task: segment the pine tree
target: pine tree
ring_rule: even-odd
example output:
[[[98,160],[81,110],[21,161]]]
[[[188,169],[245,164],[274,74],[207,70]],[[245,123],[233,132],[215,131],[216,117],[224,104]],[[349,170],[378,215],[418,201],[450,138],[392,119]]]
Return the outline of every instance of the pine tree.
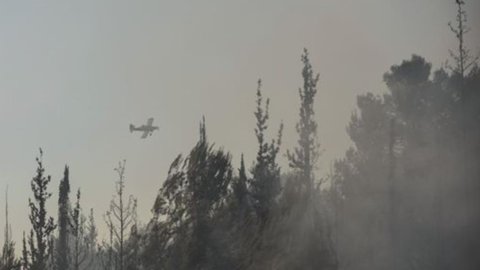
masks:
[[[299,88],[300,104],[300,119],[296,126],[296,129],[299,135],[298,145],[293,152],[287,151],[287,156],[290,163],[290,167],[300,172],[301,174],[303,184],[309,195],[312,191],[313,185],[313,170],[316,162],[319,156],[319,145],[317,141],[317,124],[314,118],[314,102],[317,91],[317,85],[319,78],[319,74],[314,74],[310,61],[308,52],[305,48],[301,59],[304,65],[302,72],[303,82],[303,88]]]
[[[70,269],[69,258],[70,260],[70,250],[69,239],[70,229],[69,231],[70,223],[70,206],[69,195],[70,191],[69,174],[69,169],[66,165],[64,171],[64,176],[60,183],[59,187],[58,208],[58,241],[57,246],[56,259],[57,269],[62,269],[66,270]]]
[[[255,133],[258,143],[258,150],[255,164],[252,170],[252,177],[250,184],[254,207],[261,224],[265,223],[271,210],[275,205],[275,200],[280,192],[280,169],[276,161],[277,155],[279,151],[280,147],[283,129],[283,124],[281,124],[278,133],[278,137],[270,143],[266,142],[265,133],[268,127],[269,111],[269,99],[266,100],[264,108],[262,108],[263,99],[261,91],[261,80],[259,80],[257,90],[256,110],[254,114],[256,119],[256,124]]]
[[[40,156],[36,160],[38,165],[36,175],[31,182],[31,187],[34,199],[33,200],[29,199],[30,214],[29,216],[32,227],[31,235],[29,239],[30,244],[31,270],[46,270],[49,256],[48,251],[48,242],[56,226],[52,217],[47,216],[46,204],[47,200],[52,196],[47,190],[48,186],[51,180],[51,176],[45,176],[45,171],[42,160],[43,152],[40,148]]]
[[[170,236],[166,239],[166,243],[170,243],[167,253],[168,258],[165,264],[167,269],[231,269],[225,256],[225,251],[219,238],[213,237],[213,221],[216,213],[223,206],[232,177],[231,159],[229,154],[221,150],[214,150],[207,140],[206,135],[205,120],[200,123],[200,139],[185,160],[180,154],[172,163],[167,178],[162,187],[155,203],[154,213],[166,215],[166,234]]]
[[[253,265],[259,264],[261,269],[338,269],[338,264],[330,233],[329,224],[325,221],[326,216],[324,206],[324,201],[321,190],[313,185],[314,181],[313,170],[319,155],[318,145],[316,136],[317,126],[314,117],[314,101],[319,74],[314,75],[306,48],[301,58],[304,66],[302,72],[304,84],[299,91],[301,104],[300,109],[300,119],[295,128],[299,135],[298,146],[293,153],[287,152],[290,165],[294,170],[294,175],[287,180],[280,202],[280,211],[268,224],[262,236],[263,245],[254,259]]]

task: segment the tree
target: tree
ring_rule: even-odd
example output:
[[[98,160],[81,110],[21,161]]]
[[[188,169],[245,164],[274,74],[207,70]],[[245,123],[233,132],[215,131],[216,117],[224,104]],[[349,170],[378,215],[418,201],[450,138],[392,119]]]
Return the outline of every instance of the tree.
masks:
[[[144,237],[143,241],[144,245],[139,254],[141,262],[142,267],[146,270],[166,269],[165,265],[168,259],[167,254],[169,242],[168,241],[169,237],[166,222],[160,221],[158,215],[154,213],[154,217],[152,219],[148,224],[145,230]]]
[[[458,41],[458,47],[457,52],[450,51],[450,55],[455,63],[455,67],[451,68],[454,72],[458,74],[463,79],[467,74],[477,63],[479,56],[473,57],[470,53],[469,49],[465,48],[465,35],[471,30],[467,25],[467,19],[466,12],[464,9],[465,2],[462,0],[454,0],[457,6],[456,25],[453,25],[450,21],[449,24],[450,30],[454,33]]]
[[[205,120],[200,123],[200,139],[185,160],[180,154],[175,160],[170,167],[168,175],[157,197],[154,208],[154,213],[166,215],[166,233],[169,237],[165,240],[170,244],[167,251],[168,260],[166,264],[166,269],[228,269],[232,267],[229,263],[224,253],[227,251],[224,247],[220,237],[214,237],[213,221],[218,210],[222,207],[232,178],[231,160],[230,155],[222,150],[215,150],[207,141],[206,137]]]
[[[115,253],[114,246],[114,225],[112,221],[107,217],[110,215],[108,211],[104,216],[104,220],[107,226],[108,230],[108,234],[109,238],[108,241],[103,240],[101,244],[98,247],[97,257],[103,270],[109,270],[116,269],[117,257]]]
[[[52,234],[49,239],[47,245],[48,260],[47,267],[50,270],[57,270],[56,259],[56,243],[56,239],[54,235]]]
[[[86,234],[84,242],[87,255],[87,267],[97,267],[97,262],[96,258],[97,252],[97,239],[98,233],[95,222],[94,215],[94,211],[91,207],[90,212],[90,213],[88,217],[88,222],[86,226]]]
[[[309,195],[312,191],[313,185],[313,172],[314,166],[319,156],[319,145],[317,141],[317,124],[314,118],[314,101],[317,90],[317,85],[319,78],[319,74],[314,74],[309,58],[308,52],[305,48],[301,59],[304,65],[302,72],[303,82],[303,88],[299,88],[300,104],[300,119],[296,126],[296,129],[299,135],[298,145],[293,152],[287,151],[287,156],[290,163],[290,167],[300,172],[302,176],[301,178],[306,189]]]
[[[301,104],[300,109],[300,119],[296,127],[299,137],[299,145],[293,153],[287,151],[287,156],[294,172],[285,176],[283,190],[278,200],[278,206],[271,209],[272,213],[257,237],[251,248],[255,250],[252,254],[252,258],[245,269],[337,269],[338,265],[331,240],[325,213],[323,200],[321,196],[321,190],[313,186],[313,169],[319,154],[318,145],[316,141],[316,123],[313,117],[314,113],[313,105],[319,75],[314,76],[313,70],[308,57],[308,52],[305,50],[301,58],[303,65],[302,74],[304,81],[304,87],[299,90]]]
[[[256,162],[252,170],[252,178],[250,181],[251,194],[253,201],[254,207],[261,224],[265,223],[271,210],[275,205],[275,200],[280,192],[280,168],[276,162],[276,158],[280,148],[283,129],[283,124],[281,124],[278,133],[278,137],[270,143],[266,142],[265,133],[268,127],[269,111],[269,99],[267,99],[264,108],[262,108],[261,80],[258,80],[256,107],[255,115],[256,121],[255,135],[256,135],[258,143],[258,148]]]
[[[19,268],[19,263],[15,257],[15,244],[11,238],[11,227],[9,223],[8,208],[8,185],[5,194],[5,233],[4,238],[5,236],[4,242],[1,259],[0,260],[0,270],[13,270]]]
[[[89,255],[88,238],[85,226],[86,220],[85,216],[83,215],[80,203],[81,194],[80,189],[77,192],[75,205],[71,212],[70,224],[72,237],[73,237],[73,248],[71,257],[72,259],[71,265],[73,270],[89,269],[92,261],[88,261]]]
[[[140,255],[141,235],[139,231],[138,230],[138,226],[137,222],[133,222],[135,223],[131,226],[130,234],[127,242],[126,243],[126,247],[127,253],[126,251],[125,268],[127,270],[139,270],[141,266]]]
[[[280,202],[279,212],[269,225],[269,229],[263,236],[265,244],[264,253],[267,258],[265,268],[284,269],[338,269],[336,254],[333,246],[323,198],[321,190],[318,186],[314,186],[314,169],[320,153],[317,135],[317,124],[314,118],[314,104],[319,74],[315,75],[309,59],[309,52],[305,49],[301,57],[302,67],[303,87],[299,89],[300,103],[300,118],[296,126],[296,130],[299,136],[298,145],[293,152],[287,151],[287,157],[294,173],[288,176]],[[260,253],[260,259],[264,256]]]
[[[453,111],[453,115],[457,114],[456,121],[459,126],[461,140],[457,141],[457,145],[462,151],[456,160],[461,161],[460,167],[457,172],[457,177],[463,181],[463,197],[466,199],[464,216],[459,218],[470,220],[470,225],[464,230],[479,233],[475,228],[479,222],[478,211],[473,212],[470,205],[478,205],[478,194],[471,192],[480,189],[479,174],[475,172],[474,168],[478,167],[478,161],[479,155],[477,139],[480,133],[478,128],[480,124],[478,120],[479,111],[480,97],[478,89],[480,72],[478,62],[480,58],[480,53],[474,56],[466,46],[465,43],[466,34],[471,31],[467,24],[467,14],[465,8],[465,1],[461,0],[455,0],[457,11],[455,24],[449,22],[449,26],[458,41],[458,46],[455,52],[450,50],[450,56],[454,62],[454,67],[449,67],[453,73],[450,81],[453,81],[456,97],[460,102],[457,112]],[[469,241],[463,241],[464,245],[461,250],[471,250],[472,246],[479,245],[478,242],[474,244]],[[437,211],[439,215],[444,214],[444,205],[440,203]],[[444,251],[438,257],[443,257],[446,251]],[[446,243],[442,241],[441,246],[444,247]],[[445,239],[442,234],[441,239]]]
[[[337,222],[338,252],[342,268],[347,268],[353,266],[358,269],[381,269],[392,268],[387,259],[390,254],[388,249],[384,248],[391,236],[387,234],[387,213],[391,215],[388,197],[390,184],[387,180],[389,173],[389,147],[391,140],[389,132],[389,100],[369,93],[357,97],[358,110],[352,114],[350,122],[347,126],[347,132],[354,145],[345,154],[344,158],[334,163],[334,175],[337,195],[338,199],[335,211],[339,213]],[[362,234],[357,233],[361,227]]]
[[[231,210],[236,217],[234,219],[238,221],[244,218],[248,211],[250,205],[249,200],[250,196],[247,184],[248,184],[248,177],[247,179],[243,153],[241,156],[241,163],[240,167],[238,171],[239,175],[232,180],[232,201]]]
[[[62,269],[66,270],[70,269],[69,258],[70,260],[70,247],[69,243],[70,225],[70,206],[69,195],[70,191],[69,174],[69,169],[66,165],[64,171],[64,176],[60,183],[59,187],[58,208],[58,241],[57,246],[56,259],[57,269]]]
[[[479,123],[478,71],[474,68],[460,82],[458,73],[449,74],[441,69],[431,73],[431,65],[423,58],[415,55],[392,68],[383,76],[389,92],[383,96],[376,96],[370,93],[357,97],[358,111],[352,115],[347,131],[355,146],[346,152],[344,159],[335,162],[336,178],[340,184],[340,195],[339,250],[342,263],[349,262],[358,269],[447,269],[451,268],[472,269],[478,268],[478,260],[467,254],[479,242],[468,236],[478,234],[478,211],[472,210],[472,205],[478,205],[478,198],[471,190],[478,190],[480,184],[466,181],[478,178],[477,165],[473,165],[479,157],[478,145]],[[468,97],[464,102],[459,100],[463,88]],[[463,129],[465,122],[469,124],[467,129]]]
[[[51,176],[45,176],[45,171],[42,160],[43,152],[40,148],[40,156],[36,158],[37,164],[38,165],[36,173],[31,182],[31,187],[34,199],[33,200],[29,199],[30,214],[29,216],[32,227],[31,235],[29,239],[30,245],[30,254],[31,261],[30,270],[46,270],[49,256],[47,247],[51,235],[56,227],[53,218],[47,216],[46,204],[51,195],[47,190],[49,184],[51,180]]]
[[[125,242],[128,237],[128,233],[133,225],[134,219],[136,212],[136,200],[130,195],[127,200],[124,193],[125,185],[125,168],[126,160],[119,162],[118,167],[114,169],[117,173],[119,178],[116,184],[116,193],[110,204],[110,210],[106,213],[107,222],[112,230],[113,236],[115,240],[116,252],[118,255],[118,267],[115,269],[124,270],[125,268]]]
[[[23,232],[22,245],[22,253],[21,264],[22,270],[30,270],[30,267],[31,263],[29,257],[30,259],[30,254],[27,247],[27,242],[25,234],[25,232]]]

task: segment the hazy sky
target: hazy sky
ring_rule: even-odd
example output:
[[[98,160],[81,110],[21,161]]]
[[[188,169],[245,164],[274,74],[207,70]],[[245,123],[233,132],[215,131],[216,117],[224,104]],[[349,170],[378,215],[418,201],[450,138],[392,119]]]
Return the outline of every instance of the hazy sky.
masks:
[[[392,0],[198,1],[121,1],[117,0],[39,1],[0,0],[0,169],[0,220],[3,224],[4,189],[8,183],[10,191],[10,214],[15,240],[19,241],[23,230],[29,230],[27,202],[31,195],[30,181],[36,170],[35,157],[40,146],[45,150],[44,160],[47,171],[53,178],[50,189],[54,194],[51,200],[52,214],[56,219],[56,195],[65,163],[71,168],[71,186],[82,189],[84,209],[94,207],[98,224],[103,227],[101,216],[107,209],[116,179],[113,169],[120,159],[126,159],[127,192],[139,198],[139,215],[142,221],[147,221],[157,192],[166,176],[168,167],[177,154],[187,152],[198,138],[198,122],[205,114],[209,139],[233,153],[235,167],[243,151],[248,165],[256,152],[253,114],[257,78],[263,78],[263,94],[271,98],[271,133],[275,135],[281,119],[285,124],[283,153],[296,142],[294,127],[298,113],[298,88],[301,84],[301,67],[300,56],[304,47],[309,49],[314,68],[321,74],[316,106],[316,118],[319,124],[319,138],[325,151],[321,159],[321,173],[325,172],[333,158],[341,156],[350,143],[344,130],[354,106],[356,95],[369,91],[380,93],[386,90],[381,78],[390,66],[410,57],[413,53],[422,55],[437,68],[448,58],[448,49],[457,45],[446,24],[455,18],[454,0]],[[480,51],[480,0],[469,0],[467,10],[472,30],[467,38],[469,47],[474,51]],[[129,134],[128,123],[140,124],[152,116],[161,129],[146,140],[139,139],[140,134]]]

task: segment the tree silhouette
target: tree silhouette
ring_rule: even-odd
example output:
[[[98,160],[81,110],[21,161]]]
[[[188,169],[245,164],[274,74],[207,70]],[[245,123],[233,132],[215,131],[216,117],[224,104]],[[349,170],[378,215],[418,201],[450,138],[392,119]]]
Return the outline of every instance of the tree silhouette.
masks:
[[[47,267],[49,255],[47,247],[48,247],[48,242],[52,233],[56,227],[53,218],[47,216],[46,204],[47,200],[52,196],[47,190],[48,186],[51,180],[51,176],[45,176],[45,171],[42,160],[43,152],[40,148],[40,156],[36,158],[38,167],[35,175],[31,182],[31,187],[34,199],[33,200],[29,199],[30,214],[29,217],[32,225],[32,229],[29,240],[30,244],[30,252],[29,252],[31,263],[28,269],[33,270],[44,270],[48,269]]]
[[[269,111],[269,99],[266,100],[264,109],[262,106],[261,80],[258,80],[256,107],[255,115],[256,121],[255,135],[256,135],[258,146],[256,161],[252,170],[252,179],[250,179],[251,195],[253,199],[254,207],[261,224],[265,223],[268,217],[270,211],[275,205],[275,200],[281,189],[280,178],[280,169],[276,161],[277,155],[279,151],[280,147],[283,130],[283,124],[281,124],[278,133],[278,137],[270,143],[266,142],[265,133],[268,127]]]
[[[0,259],[0,270],[13,270],[19,268],[19,263],[15,257],[15,244],[12,240],[12,232],[11,227],[9,221],[8,210],[8,185],[5,194],[5,225],[4,242],[2,251],[2,255]]]
[[[454,62],[456,67],[450,68],[458,74],[463,78],[465,77],[467,72],[468,72],[476,65],[478,60],[480,56],[472,56],[469,49],[466,48],[465,43],[465,35],[471,30],[467,25],[467,17],[466,12],[464,8],[465,2],[462,0],[455,0],[457,7],[456,23],[455,25],[450,22],[449,23],[450,30],[454,33],[457,39],[458,43],[458,47],[456,52],[450,50],[450,55]]]
[[[319,74],[314,74],[310,61],[307,49],[304,49],[301,59],[304,65],[302,72],[303,82],[303,87],[299,89],[300,103],[300,119],[296,126],[296,129],[299,135],[298,145],[293,152],[287,151],[287,156],[290,163],[290,167],[301,172],[303,184],[310,195],[312,191],[313,185],[313,169],[319,155],[319,145],[317,141],[317,124],[314,118],[314,102],[317,91],[317,85],[319,78]]]
[[[116,252],[118,255],[118,267],[115,269],[124,270],[125,268],[125,245],[130,229],[134,222],[134,218],[136,214],[136,199],[131,196],[125,198],[124,190],[125,188],[125,168],[126,160],[119,162],[118,167],[114,169],[118,175],[118,180],[116,184],[116,193],[110,204],[110,209],[106,214],[106,218],[114,238],[114,242],[116,247]]]
[[[70,247],[69,243],[70,225],[70,206],[69,195],[70,191],[69,174],[69,169],[66,165],[64,171],[64,176],[60,183],[59,187],[58,208],[58,237],[56,257],[57,269],[64,269],[66,270],[70,269],[69,258],[70,260]]]

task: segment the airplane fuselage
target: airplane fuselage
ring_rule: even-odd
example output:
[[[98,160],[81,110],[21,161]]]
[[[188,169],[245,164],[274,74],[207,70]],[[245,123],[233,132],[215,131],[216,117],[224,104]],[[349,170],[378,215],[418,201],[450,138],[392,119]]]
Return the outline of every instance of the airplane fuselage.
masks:
[[[158,129],[158,127],[156,126],[149,126],[144,125],[137,127],[133,127],[132,130],[135,131],[144,131],[153,132],[153,131]]]

